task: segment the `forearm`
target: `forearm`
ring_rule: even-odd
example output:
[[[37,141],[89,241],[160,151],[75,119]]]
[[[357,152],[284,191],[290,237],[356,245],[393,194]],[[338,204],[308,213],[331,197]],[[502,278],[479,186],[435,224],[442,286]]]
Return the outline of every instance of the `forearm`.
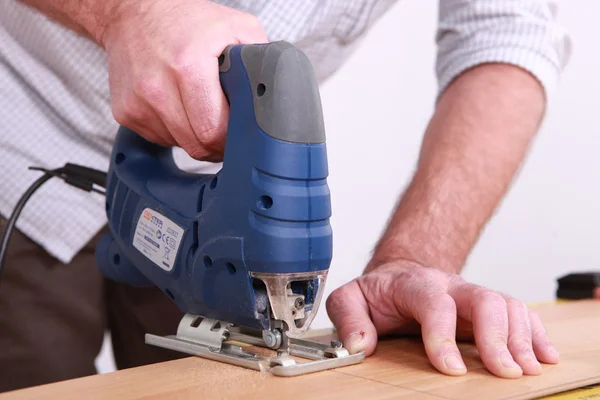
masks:
[[[66,27],[99,43],[101,43],[102,34],[112,15],[116,4],[120,4],[112,0],[18,0],[23,3],[36,9],[57,22]]]
[[[395,210],[387,229],[376,247],[367,271],[387,261],[402,258],[448,271],[459,272],[481,231],[506,191],[539,127],[545,108],[544,89],[533,76],[520,68],[499,64],[485,64],[467,71],[447,88],[440,98],[425,135],[416,172]]]

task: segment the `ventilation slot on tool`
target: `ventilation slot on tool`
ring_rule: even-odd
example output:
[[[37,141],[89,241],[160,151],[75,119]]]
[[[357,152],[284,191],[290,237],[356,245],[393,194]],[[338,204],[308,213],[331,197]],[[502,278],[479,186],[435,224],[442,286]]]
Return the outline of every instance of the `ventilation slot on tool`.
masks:
[[[205,188],[205,185],[203,185],[200,190],[199,195],[197,207],[197,212],[200,213],[202,212],[203,208],[203,200]]]
[[[236,272],[236,268],[232,263],[228,262],[225,263],[228,272],[230,275],[234,275]]]
[[[109,175],[109,179],[106,192],[106,202],[105,206],[108,218],[110,219],[111,217],[110,213],[112,208],[111,203],[114,199],[114,194],[115,188],[117,185],[119,181],[116,177],[116,175],[112,174],[114,175]]]
[[[126,196],[125,204],[123,207],[122,219],[120,222],[120,236],[127,241],[132,242],[131,231],[133,224],[132,220],[136,214],[135,211],[140,200],[140,197],[135,193],[129,190]]]
[[[111,225],[116,228],[119,232],[121,228],[120,224],[121,222],[121,217],[123,213],[124,207],[123,207],[127,194],[129,190],[127,186],[120,181],[116,186],[113,198],[111,220]]]
[[[273,199],[269,196],[263,195],[258,199],[257,204],[258,208],[262,210],[266,210],[270,209],[273,205]]]

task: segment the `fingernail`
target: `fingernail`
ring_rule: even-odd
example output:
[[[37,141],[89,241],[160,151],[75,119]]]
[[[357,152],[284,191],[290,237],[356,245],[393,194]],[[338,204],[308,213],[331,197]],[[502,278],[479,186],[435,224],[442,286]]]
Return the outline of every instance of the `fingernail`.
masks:
[[[508,368],[516,368],[520,369],[520,367],[514,360],[510,354],[511,353],[505,352],[507,353],[503,353],[500,357],[500,361],[503,367]]]
[[[463,370],[466,368],[464,364],[460,358],[454,355],[452,355],[444,358],[444,364],[445,364],[447,368],[455,370]]]
[[[358,332],[350,334],[346,339],[345,344],[346,348],[350,354],[355,354],[364,351],[364,332]]]

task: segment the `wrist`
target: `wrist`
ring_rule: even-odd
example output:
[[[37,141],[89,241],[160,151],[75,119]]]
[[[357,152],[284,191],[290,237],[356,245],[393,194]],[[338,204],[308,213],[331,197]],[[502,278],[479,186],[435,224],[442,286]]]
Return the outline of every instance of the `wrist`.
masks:
[[[411,251],[401,252],[386,253],[382,252],[375,252],[363,272],[363,274],[374,272],[383,272],[388,270],[407,269],[424,268],[438,270],[446,273],[457,274],[461,271],[447,268],[441,268],[436,264],[427,263],[410,257]]]
[[[106,49],[108,38],[111,32],[115,30],[116,26],[125,21],[135,12],[140,12],[140,4],[136,4],[136,0],[125,0],[121,1],[115,0],[108,0],[103,4],[98,6],[98,10],[96,12],[96,19],[90,23],[90,33],[94,39],[102,48]]]
[[[90,0],[78,2],[65,10],[69,15],[71,20],[81,28],[78,30],[84,33],[101,47],[105,48],[104,38],[109,27],[126,18],[126,16],[132,12],[140,12],[140,3],[134,0]]]
[[[424,267],[437,269],[445,272],[459,274],[464,263],[464,258],[453,255],[445,255],[438,252],[427,250],[428,244],[423,241],[423,245],[417,245],[415,240],[413,245],[406,245],[400,241],[396,241],[392,238],[378,245],[364,271],[366,273],[373,271],[391,263],[409,264]]]
[[[397,260],[404,260],[452,273],[459,273],[474,241],[478,235],[478,226],[472,218],[457,218],[459,214],[449,201],[448,196],[452,191],[445,179],[440,179],[433,174],[428,172],[426,165],[421,165],[401,199],[394,212],[386,230],[374,249],[373,255],[368,268],[373,269],[380,265]]]

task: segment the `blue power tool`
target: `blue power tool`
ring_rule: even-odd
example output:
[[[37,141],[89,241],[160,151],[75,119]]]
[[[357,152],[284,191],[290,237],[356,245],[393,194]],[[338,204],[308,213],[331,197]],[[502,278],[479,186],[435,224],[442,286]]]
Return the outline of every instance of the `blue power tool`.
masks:
[[[295,375],[360,362],[365,355],[351,355],[338,343],[323,345],[299,339],[308,328],[318,309],[332,256],[332,231],[329,220],[331,212],[324,125],[318,86],[307,56],[286,41],[258,45],[237,45],[228,47],[219,59],[221,85],[231,107],[222,169],[216,175],[199,175],[182,171],[175,165],[171,149],[152,144],[124,126],[119,129],[111,158],[106,195],[106,209],[110,231],[100,242],[96,251],[97,264],[105,277],[135,285],[156,285],[186,313],[174,336],[163,337],[147,334],[146,341],[151,344],[282,375]],[[232,341],[264,346],[277,350],[277,357],[266,358],[249,352]],[[302,356],[318,362],[298,363],[290,355]]]

